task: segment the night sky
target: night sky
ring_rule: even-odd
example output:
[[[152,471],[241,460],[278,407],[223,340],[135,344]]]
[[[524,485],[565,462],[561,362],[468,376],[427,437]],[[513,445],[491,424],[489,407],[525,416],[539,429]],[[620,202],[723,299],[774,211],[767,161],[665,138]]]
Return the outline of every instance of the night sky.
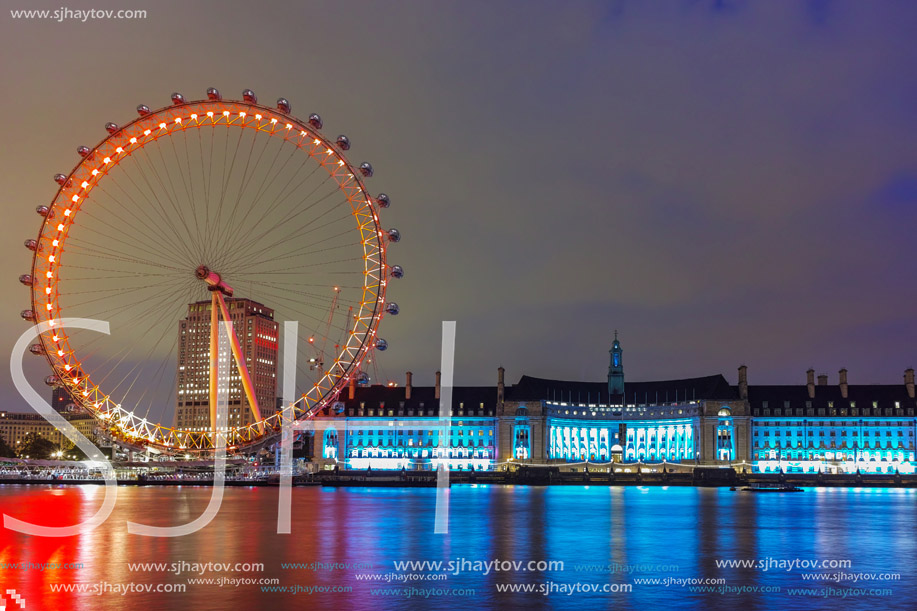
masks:
[[[69,171],[77,161],[76,146],[102,140],[105,121],[128,122],[138,103],[165,107],[173,90],[197,100],[212,85],[232,99],[251,87],[266,103],[284,95],[298,117],[321,112],[327,134],[346,133],[354,143],[348,158],[375,166],[369,189],[392,196],[383,224],[400,229],[404,239],[389,249],[389,261],[407,272],[389,288],[402,313],[383,322],[381,334],[391,346],[381,357],[382,376],[402,382],[405,369],[415,372],[415,384],[431,384],[439,362],[441,320],[457,320],[456,384],[493,384],[501,364],[511,382],[523,374],[580,380],[603,380],[614,329],[620,330],[626,375],[633,381],[723,373],[734,384],[738,365],[748,365],[750,383],[803,383],[809,366],[837,381],[837,369],[847,367],[851,383],[901,383],[904,368],[916,365],[914,236],[917,225],[917,4],[909,2],[481,2],[105,2],[68,2],[70,8],[146,8],[147,20],[77,22],[12,20],[8,8],[59,8],[59,3],[4,0],[0,23],[2,201],[0,346],[6,355],[27,325],[18,316],[28,305],[28,291],[15,280],[29,269],[31,254],[21,244],[40,229],[35,206],[50,203],[56,190],[52,174]],[[0,409],[24,410],[5,365],[0,376]],[[42,359],[26,355],[36,381],[49,372]]]

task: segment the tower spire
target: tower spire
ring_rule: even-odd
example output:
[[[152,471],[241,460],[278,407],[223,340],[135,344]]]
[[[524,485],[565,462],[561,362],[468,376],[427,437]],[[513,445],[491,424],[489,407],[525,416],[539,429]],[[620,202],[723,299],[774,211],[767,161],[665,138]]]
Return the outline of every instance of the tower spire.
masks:
[[[608,373],[608,389],[609,395],[622,395],[624,391],[623,352],[621,345],[618,339],[618,333],[615,329],[613,345],[610,350],[610,363]]]

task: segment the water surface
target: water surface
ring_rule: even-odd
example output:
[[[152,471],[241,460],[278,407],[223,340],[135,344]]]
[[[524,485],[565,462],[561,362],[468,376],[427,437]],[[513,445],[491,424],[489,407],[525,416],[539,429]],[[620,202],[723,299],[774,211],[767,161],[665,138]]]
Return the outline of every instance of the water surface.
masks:
[[[22,595],[31,609],[272,609],[416,609],[484,608],[755,609],[917,608],[917,541],[914,534],[917,491],[888,489],[811,489],[795,494],[758,494],[698,488],[454,486],[449,493],[449,533],[434,535],[435,489],[299,488],[293,490],[293,533],[277,535],[277,488],[227,488],[219,514],[209,526],[190,536],[154,539],[128,534],[125,521],[167,526],[191,521],[205,509],[212,490],[204,487],[121,487],[113,516],[98,529],[77,537],[54,539],[0,531],[0,583]],[[54,525],[70,524],[94,514],[104,492],[100,486],[28,486],[0,485],[0,509],[20,519]],[[554,561],[546,570],[485,570],[482,561]],[[844,568],[786,568],[789,561],[850,561]],[[395,561],[443,561],[443,568],[395,568]],[[750,560],[760,564],[754,568],[723,568],[723,560]],[[184,585],[184,593],[136,592],[140,587],[170,588]],[[530,593],[499,592],[507,583],[536,589]],[[206,563],[265,565],[224,571]],[[87,588],[85,593],[51,592],[61,584]],[[163,563],[162,567],[139,569],[133,563]],[[686,584],[685,580],[724,580],[718,583]],[[33,568],[8,568],[14,563],[33,563]],[[613,593],[583,591],[607,586]],[[278,580],[274,584],[250,583],[262,579]],[[278,588],[299,588],[299,592],[277,592]],[[802,574],[825,573],[808,581]],[[322,593],[314,588],[349,590]],[[64,568],[65,563],[82,564],[82,568]],[[701,584],[712,591],[691,591]],[[211,579],[210,585],[188,579]]]

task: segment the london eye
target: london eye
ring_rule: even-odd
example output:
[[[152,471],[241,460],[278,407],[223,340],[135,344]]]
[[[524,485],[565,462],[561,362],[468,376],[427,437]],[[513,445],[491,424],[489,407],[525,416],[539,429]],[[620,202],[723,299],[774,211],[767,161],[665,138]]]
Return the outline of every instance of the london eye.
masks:
[[[231,450],[244,450],[271,439],[287,421],[308,418],[330,405],[347,385],[366,378],[361,364],[388,343],[376,334],[384,314],[398,314],[398,305],[385,299],[388,281],[403,276],[402,267],[387,264],[386,247],[401,238],[398,230],[382,228],[380,213],[391,204],[387,194],[371,195],[366,186],[374,171],[369,163],[352,164],[345,155],[352,148],[348,136],[327,137],[319,114],[297,120],[287,99],[279,98],[274,106],[260,105],[253,91],[245,89],[241,100],[228,100],[212,87],[203,100],[189,100],[175,92],[169,105],[155,110],[140,104],[137,118],[126,124],[106,123],[107,136],[94,147],[78,147],[79,161],[71,172],[54,176],[59,188],[50,204],[37,207],[42,222],[37,237],[24,242],[33,255],[31,272],[19,278],[31,291],[31,307],[21,317],[48,326],[29,350],[44,357],[52,369],[46,383],[66,389],[75,404],[97,417],[103,432],[115,442],[171,453],[206,453],[223,444]],[[228,422],[216,421],[217,327],[232,329]],[[296,355],[296,399],[286,404],[278,396],[281,355]],[[67,317],[108,321],[111,333],[106,335],[64,325]],[[299,331],[295,351],[278,349],[283,321],[298,321]]]

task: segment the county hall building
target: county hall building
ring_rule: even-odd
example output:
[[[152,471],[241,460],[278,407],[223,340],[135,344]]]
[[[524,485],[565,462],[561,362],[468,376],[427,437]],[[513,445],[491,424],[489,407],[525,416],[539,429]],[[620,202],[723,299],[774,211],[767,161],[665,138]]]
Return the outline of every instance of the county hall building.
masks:
[[[762,472],[821,472],[914,473],[916,432],[914,370],[906,369],[902,385],[851,385],[843,368],[836,384],[829,384],[827,376],[808,371],[805,385],[749,385],[746,366],[738,367],[737,384],[731,385],[721,374],[685,379],[641,382],[625,381],[622,343],[614,337],[606,381],[580,382],[522,376],[516,384],[506,386],[503,367],[498,368],[496,386],[453,387],[451,415],[446,421],[439,412],[442,390],[438,372],[435,387],[415,387],[409,372],[404,386],[350,386],[339,400],[314,419],[314,459],[324,467],[427,470],[446,462],[451,469],[492,470],[508,463],[547,464],[630,462],[720,465]]]

